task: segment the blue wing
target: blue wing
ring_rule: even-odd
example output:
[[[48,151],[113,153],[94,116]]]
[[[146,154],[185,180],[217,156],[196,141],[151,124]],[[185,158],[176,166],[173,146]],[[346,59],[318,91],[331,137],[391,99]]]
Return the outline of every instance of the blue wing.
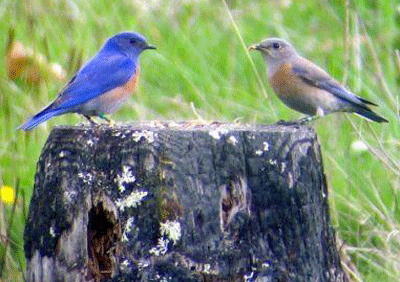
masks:
[[[128,82],[128,81],[135,72],[137,62],[134,61],[127,57],[120,54],[120,53],[112,55],[105,52],[101,52],[96,56],[77,73],[61,92],[57,98],[52,104],[51,108],[54,109],[65,110],[65,112],[72,111],[76,107],[94,98],[115,88],[123,85]]]

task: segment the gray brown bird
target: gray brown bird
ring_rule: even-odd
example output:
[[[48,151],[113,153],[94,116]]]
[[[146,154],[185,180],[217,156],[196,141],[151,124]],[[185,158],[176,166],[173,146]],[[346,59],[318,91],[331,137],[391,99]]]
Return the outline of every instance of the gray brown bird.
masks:
[[[389,122],[371,110],[369,106],[377,106],[376,104],[360,97],[345,89],[343,85],[333,78],[326,72],[310,61],[300,56],[293,47],[289,43],[282,39],[276,38],[268,38],[257,44],[250,46],[248,50],[255,50],[260,51],[266,62],[268,70],[268,79],[274,91],[281,100],[288,106],[293,109],[310,116],[322,116],[334,112],[352,112],[360,115],[372,121],[379,122]]]

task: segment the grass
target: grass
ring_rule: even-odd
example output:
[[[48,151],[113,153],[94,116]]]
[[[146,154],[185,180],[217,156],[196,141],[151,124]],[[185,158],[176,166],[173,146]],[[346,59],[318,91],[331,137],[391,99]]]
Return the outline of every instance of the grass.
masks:
[[[360,95],[379,104],[377,112],[390,120],[390,124],[371,124],[354,115],[334,114],[314,122],[320,141],[330,193],[332,221],[340,239],[340,246],[346,266],[354,281],[397,281],[400,276],[399,193],[400,177],[400,129],[398,125],[400,74],[400,59],[395,50],[400,48],[400,6],[388,0],[353,1],[346,6],[343,1],[294,1],[286,0],[266,2],[250,1],[209,1],[203,0],[183,1],[114,1],[112,5],[108,1],[40,0],[14,1],[5,0],[0,3],[0,43],[0,56],[5,57],[8,30],[15,30],[15,39],[46,57],[49,62],[58,63],[66,70],[68,79],[81,64],[95,54],[106,38],[122,30],[133,30],[144,34],[150,43],[159,47],[156,51],[146,51],[141,57],[141,77],[139,88],[126,105],[112,117],[117,121],[126,122],[138,120],[183,120],[198,119],[190,103],[204,119],[231,122],[238,118],[243,122],[272,123],[280,119],[293,119],[302,116],[280,103],[267,83],[264,62],[258,53],[247,53],[246,46],[272,36],[286,38],[306,57],[315,62]],[[17,127],[53,99],[66,80],[58,80],[44,70],[45,76],[41,82],[33,85],[22,79],[13,81],[8,78],[4,64],[0,64],[0,124],[0,186],[6,185],[18,190],[15,204],[0,203],[0,280],[11,281],[24,280],[23,228],[31,197],[37,160],[52,127],[61,124],[75,124],[84,120],[76,115],[65,115],[49,121],[29,133],[15,131]],[[352,147],[359,140],[368,146],[366,150],[357,150]]]

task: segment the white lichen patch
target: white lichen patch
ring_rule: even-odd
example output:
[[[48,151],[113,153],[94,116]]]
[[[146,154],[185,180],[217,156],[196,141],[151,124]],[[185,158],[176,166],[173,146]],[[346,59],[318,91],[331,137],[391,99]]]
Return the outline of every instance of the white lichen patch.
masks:
[[[294,187],[294,178],[292,174],[292,173],[289,172],[288,175],[288,188],[291,189]]]
[[[91,147],[91,146],[95,145],[94,144],[93,140],[89,139],[90,140],[87,140],[86,144]]]
[[[93,176],[92,174],[88,173],[84,173],[80,172],[82,173],[78,173],[78,177],[81,178],[84,184],[88,184],[92,182]]]
[[[217,129],[209,131],[209,135],[215,139],[219,140],[221,137],[229,132],[227,129],[223,129],[224,128],[220,129]]]
[[[281,173],[284,173],[286,169],[287,164],[283,162],[281,164]]]
[[[244,274],[244,280],[245,282],[249,282],[254,281],[255,275],[255,274],[256,273],[252,272],[248,274]]]
[[[125,225],[124,232],[123,230],[122,239],[121,237],[122,242],[127,242],[129,240],[127,236],[127,234],[131,232],[134,218],[133,217],[129,217]]]
[[[271,265],[267,262],[263,262],[265,263],[262,263],[261,267],[264,268],[269,268]]]
[[[163,255],[167,253],[168,249],[168,244],[172,241],[173,244],[177,244],[175,243],[180,239],[182,234],[181,231],[181,224],[177,221],[169,221],[168,219],[168,221],[160,223],[160,233],[161,237],[158,240],[157,246],[152,248],[149,252],[154,255],[157,256]]]
[[[136,177],[133,174],[128,166],[123,166],[122,168],[122,172],[121,174],[117,176],[118,188],[121,194],[122,193],[125,191],[125,187],[124,184],[131,184],[135,182],[136,181]]]
[[[263,142],[263,148],[255,151],[255,154],[259,156],[260,156],[264,153],[262,152],[265,152],[269,151],[269,146],[268,142]]]
[[[122,211],[126,208],[130,207],[134,208],[139,206],[144,197],[145,197],[149,194],[148,193],[147,191],[133,191],[129,196],[121,200],[120,199],[116,200],[116,204],[118,208]]]
[[[167,236],[175,245],[180,238],[182,234],[181,233],[181,226],[180,222],[176,221],[171,221],[167,220],[166,222],[161,222],[160,225],[160,230],[161,236]]]
[[[168,249],[168,245],[170,241],[169,239],[165,238],[161,237],[163,238],[159,238],[158,241],[157,246],[152,248],[149,252],[154,255],[157,256],[163,255],[167,253]]]
[[[121,237],[121,241],[124,242],[128,242],[129,240],[125,232],[124,232]]]
[[[139,261],[137,265],[139,269],[139,270],[143,270],[145,268],[149,267],[150,263],[147,261]]]
[[[140,141],[142,137],[149,143],[150,143],[154,142],[156,137],[157,137],[157,134],[147,130],[142,130],[144,131],[137,131],[132,134],[132,137],[135,142],[139,142]]]
[[[263,142],[263,151],[269,151],[269,146],[268,142]]]
[[[211,265],[209,264],[204,264],[204,267],[203,272],[206,274],[211,274]]]
[[[121,263],[120,267],[121,271],[125,271],[124,272],[128,269],[129,265],[129,261],[130,260],[126,259]]]
[[[276,165],[277,164],[277,160],[273,159],[269,159],[268,161],[270,165]]]
[[[238,142],[235,136],[230,136],[227,141],[229,143],[235,146]]]
[[[55,226],[51,226],[49,230],[49,234],[53,237],[56,237],[56,233],[54,227]]]

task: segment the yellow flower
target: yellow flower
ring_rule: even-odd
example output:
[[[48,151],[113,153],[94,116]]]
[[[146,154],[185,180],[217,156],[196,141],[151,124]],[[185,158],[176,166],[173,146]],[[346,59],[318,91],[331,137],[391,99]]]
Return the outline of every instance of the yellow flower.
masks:
[[[4,185],[0,189],[0,198],[3,202],[7,203],[11,203],[14,202],[15,198],[14,191],[12,187]]]

